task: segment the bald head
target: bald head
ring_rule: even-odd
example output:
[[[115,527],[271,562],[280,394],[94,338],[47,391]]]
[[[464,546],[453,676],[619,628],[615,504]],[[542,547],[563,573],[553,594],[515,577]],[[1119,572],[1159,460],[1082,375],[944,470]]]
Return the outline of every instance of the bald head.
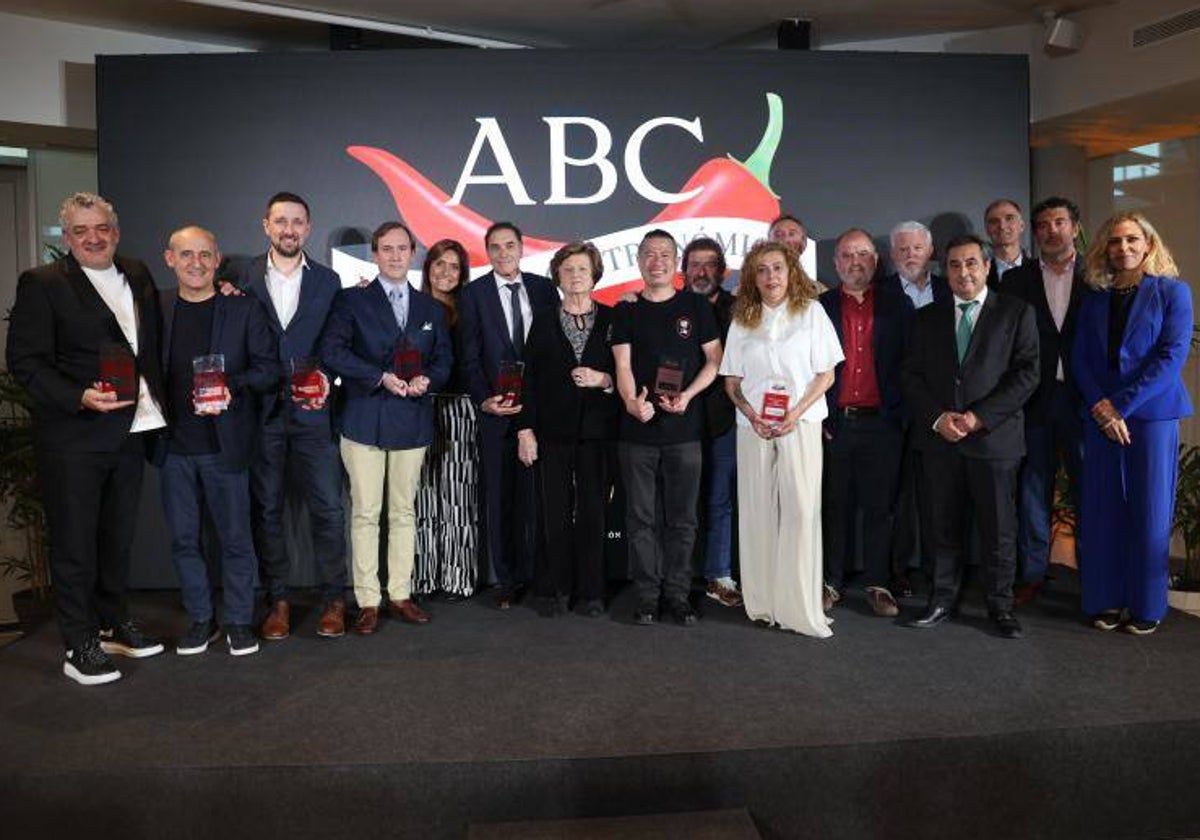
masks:
[[[215,235],[202,227],[191,225],[180,228],[172,233],[164,257],[167,264],[175,273],[180,297],[193,302],[205,300],[216,292],[213,283],[216,270],[220,263],[221,257]]]

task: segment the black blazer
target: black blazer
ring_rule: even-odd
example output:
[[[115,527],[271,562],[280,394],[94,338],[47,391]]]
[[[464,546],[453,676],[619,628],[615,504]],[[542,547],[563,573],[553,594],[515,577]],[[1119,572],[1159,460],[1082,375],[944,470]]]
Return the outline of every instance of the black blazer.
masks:
[[[987,283],[989,289],[995,290],[1000,288],[1005,283],[1010,272],[1014,272],[1024,267],[1030,263],[1030,256],[1022,250],[1022,261],[1021,265],[1007,270],[1002,276],[998,269],[998,263],[994,256],[990,265]]]
[[[1033,307],[1036,317],[1041,362],[1039,386],[1025,408],[1026,422],[1032,424],[1048,423],[1052,415],[1054,384],[1056,380],[1058,361],[1062,361],[1065,382],[1074,403],[1081,402],[1072,374],[1071,359],[1080,303],[1086,289],[1082,256],[1077,255],[1067,311],[1061,334],[1053,319],[1046,296],[1040,260],[1027,260],[1020,266],[1006,272],[1001,283],[1001,293],[1021,298]]]
[[[1025,454],[1025,436],[1022,408],[1036,388],[1039,378],[1038,338],[1033,309],[1020,299],[990,291],[977,318],[965,358],[960,366],[957,354],[954,300],[928,306],[917,312],[908,353],[902,367],[903,392],[910,411],[916,445],[924,452],[988,459],[1018,459]],[[945,411],[974,411],[985,428],[956,444],[950,444],[931,429],[938,417]]]
[[[257,448],[262,418],[261,399],[277,392],[281,374],[275,337],[269,326],[267,315],[255,296],[227,296],[217,293],[215,301],[208,353],[224,355],[226,382],[231,398],[229,408],[214,418],[221,466],[226,471],[238,471],[247,469]],[[176,293],[167,291],[162,294],[162,368],[168,370],[175,308],[178,297]],[[160,438],[153,454],[153,462],[161,467],[168,451],[170,430]],[[170,405],[164,404],[164,409],[170,412]]]
[[[915,311],[910,299],[896,286],[879,285],[874,287],[874,305],[872,346],[875,364],[875,374],[881,397],[881,415],[898,428],[902,428],[907,422],[901,381],[901,366],[911,331]],[[836,366],[834,384],[825,394],[830,415],[824,422],[825,429],[832,438],[838,434],[842,420],[837,404],[845,365],[843,361]],[[832,322],[839,339],[844,344],[842,329],[842,304],[843,292],[839,286],[820,295],[819,300]]]
[[[114,316],[72,255],[68,255],[54,263],[27,270],[19,277],[15,303],[11,313],[7,343],[8,366],[15,379],[30,392],[33,403],[34,434],[37,445],[51,450],[74,452],[112,452],[124,444],[135,414],[135,406],[103,414],[81,408],[81,394],[99,378],[100,348],[113,343],[133,352]],[[137,321],[138,351],[134,364],[161,408],[165,402],[160,353],[158,296],[152,276],[142,262],[118,256],[113,260],[131,288]]]
[[[524,356],[526,365],[522,397],[522,411],[517,417],[517,429],[533,429],[539,440],[570,444],[585,440],[615,439],[620,401],[616,398],[614,362],[608,340],[612,313],[610,308],[597,302],[595,323],[584,347],[581,362],[577,360],[559,321],[559,306],[541,310],[534,318],[526,343]],[[600,389],[575,387],[569,372],[580,365],[608,373],[614,382],[614,392],[606,394]]]
[[[933,304],[943,303],[952,298],[952,293],[946,278],[931,272],[930,277],[933,293]],[[885,277],[877,285],[881,288],[887,287],[907,298],[898,273],[894,272]]]

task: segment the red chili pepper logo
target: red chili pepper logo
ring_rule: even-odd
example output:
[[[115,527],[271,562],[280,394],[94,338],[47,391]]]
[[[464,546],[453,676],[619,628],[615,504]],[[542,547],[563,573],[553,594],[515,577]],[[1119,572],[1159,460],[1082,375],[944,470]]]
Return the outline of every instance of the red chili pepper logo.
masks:
[[[698,191],[694,197],[666,206],[647,223],[625,230],[591,237],[606,259],[606,273],[594,296],[605,302],[613,302],[626,290],[642,288],[635,262],[636,245],[647,228],[665,227],[684,241],[698,235],[719,235],[720,226],[731,227],[730,242],[740,235],[747,245],[766,234],[766,225],[780,214],[779,198],[769,186],[769,171],[782,135],[782,102],[776,94],[768,92],[768,124],[757,147],[744,162],[729,157],[708,159],[687,181],[680,192]],[[472,269],[482,269],[489,264],[482,238],[492,221],[464,205],[448,205],[449,195],[405,161],[382,149],[358,145],[347,147],[347,153],[371,169],[385,183],[403,219],[426,246],[442,238],[456,239],[467,249]],[[551,255],[565,243],[525,235],[523,266],[544,272]],[[740,254],[728,247],[731,268],[740,266]]]

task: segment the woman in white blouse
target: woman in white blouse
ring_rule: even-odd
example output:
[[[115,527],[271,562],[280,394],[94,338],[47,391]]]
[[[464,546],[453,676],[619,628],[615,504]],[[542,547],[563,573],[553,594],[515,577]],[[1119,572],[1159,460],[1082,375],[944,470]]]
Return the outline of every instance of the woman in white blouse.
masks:
[[[829,620],[822,610],[822,535],[821,531],[822,421],[828,413],[824,393],[834,382],[834,368],[844,357],[834,327],[816,300],[816,286],[799,265],[793,253],[778,242],[761,242],[750,251],[742,267],[734,314],[720,370],[730,397],[739,410],[737,436],[740,559],[745,610],[750,618],[818,638],[830,637]]]

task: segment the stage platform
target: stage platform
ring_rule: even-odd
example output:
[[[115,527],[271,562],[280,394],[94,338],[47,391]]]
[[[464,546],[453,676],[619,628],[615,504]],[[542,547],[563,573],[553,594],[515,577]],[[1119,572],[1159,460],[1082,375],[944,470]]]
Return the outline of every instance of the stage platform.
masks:
[[[385,620],[375,637],[316,638],[316,607],[300,607],[294,635],[249,657],[231,658],[221,643],[202,656],[118,660],[126,678],[109,686],[83,689],[62,676],[59,638],[51,623],[0,650],[0,824],[6,837],[202,838],[271,840],[360,835],[396,838],[465,838],[493,824],[647,816],[745,810],[762,838],[1172,838],[1200,836],[1200,619],[1173,612],[1156,635],[1143,638],[1091,629],[1075,613],[1075,595],[1060,581],[1059,591],[1021,612],[1027,638],[1008,642],[992,635],[978,594],[969,595],[959,619],[928,632],[872,617],[860,594],[835,609],[834,638],[818,641],[750,624],[742,613],[707,601],[698,627],[635,626],[632,591],[622,591],[605,618],[543,618],[526,605],[498,613],[485,593],[467,602],[428,602],[435,621],[422,628]],[[174,639],[187,623],[173,592],[135,594],[135,613],[149,630]]]

